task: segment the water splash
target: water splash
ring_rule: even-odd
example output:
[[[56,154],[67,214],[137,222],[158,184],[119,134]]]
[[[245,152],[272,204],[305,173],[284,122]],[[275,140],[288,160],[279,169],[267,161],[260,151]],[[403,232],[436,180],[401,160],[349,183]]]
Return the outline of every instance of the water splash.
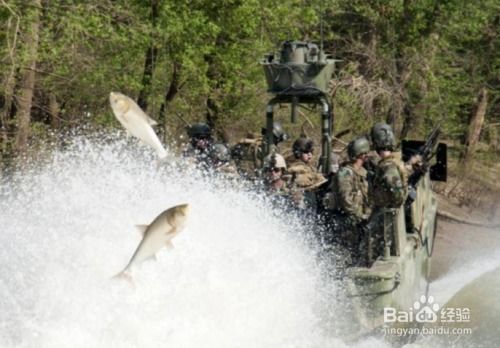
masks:
[[[429,292],[436,298],[439,303],[444,304],[465,286],[485,274],[499,267],[500,267],[500,252],[479,256],[471,262],[465,263],[457,263],[451,271],[433,282],[430,287]]]
[[[229,186],[219,180],[204,177],[195,171],[179,171],[177,167],[159,167],[149,150],[112,136],[94,138],[79,137],[63,150],[56,151],[43,162],[3,180],[0,189],[1,262],[0,299],[0,346],[7,347],[317,347],[343,347],[341,340],[331,335],[324,324],[330,315],[335,317],[335,309],[323,311],[325,292],[334,292],[334,285],[325,286],[314,252],[306,242],[307,229],[296,217],[274,211],[266,200],[239,186]],[[175,250],[159,252],[158,262],[144,262],[136,276],[136,288],[108,279],[124,267],[140,239],[133,225],[148,223],[165,208],[188,201],[191,206],[191,218],[185,230],[174,240]],[[369,343],[359,343],[366,346],[374,346],[371,338]],[[386,345],[375,340],[380,347]]]
[[[94,136],[76,137],[62,149],[44,155],[42,160],[0,180],[0,264],[0,347],[261,347],[347,347],[341,339],[342,303],[336,303],[337,284],[324,279],[324,271],[333,271],[331,266],[318,261],[315,251],[308,239],[308,226],[297,217],[272,207],[268,201],[245,186],[206,176],[195,170],[188,170],[181,164],[159,165],[149,148],[138,147],[133,139],[123,139],[120,135],[98,134]],[[135,275],[136,289],[123,282],[110,280],[129,260],[140,239],[134,225],[148,223],[166,208],[184,202],[191,203],[191,217],[185,230],[174,239],[175,251],[160,251],[157,262],[145,262]],[[430,293],[442,304],[463,286],[483,272],[499,266],[500,256],[477,258],[473,263],[455,266],[452,271],[431,285]],[[390,346],[381,338],[375,335],[349,345],[359,348]],[[437,341],[434,346],[448,346]]]

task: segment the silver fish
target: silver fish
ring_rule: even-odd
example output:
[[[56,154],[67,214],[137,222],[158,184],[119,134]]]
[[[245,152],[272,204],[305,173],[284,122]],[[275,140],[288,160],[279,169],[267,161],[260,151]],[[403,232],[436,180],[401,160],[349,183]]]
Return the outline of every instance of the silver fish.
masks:
[[[148,225],[141,225],[137,226],[143,231],[143,237],[126,267],[118,274],[115,277],[125,278],[131,280],[132,269],[140,264],[147,259],[154,258],[157,252],[164,247],[171,249],[173,248],[172,239],[181,232],[185,225],[189,209],[189,204],[182,204],[170,208],[164,211],[159,215]]]
[[[157,122],[149,117],[132,99],[127,96],[117,92],[111,92],[109,98],[112,110],[115,116],[122,125],[128,132],[153,148],[161,160],[167,157],[167,153],[157,136],[155,132],[151,126],[157,124]]]

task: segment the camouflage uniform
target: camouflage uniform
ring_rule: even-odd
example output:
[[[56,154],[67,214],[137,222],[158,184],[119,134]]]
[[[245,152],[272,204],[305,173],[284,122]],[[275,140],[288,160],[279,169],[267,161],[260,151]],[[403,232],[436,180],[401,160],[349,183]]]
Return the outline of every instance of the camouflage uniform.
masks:
[[[406,198],[408,190],[408,169],[392,154],[380,160],[375,170],[375,175],[373,180],[372,195],[375,207],[383,208],[399,208],[404,202]]]
[[[361,264],[361,255],[366,255],[367,241],[364,226],[371,213],[371,203],[368,190],[367,171],[362,167],[358,169],[353,166],[351,162],[340,168],[333,182],[334,205],[335,207],[333,216],[334,222],[332,227],[333,231],[332,240],[327,242],[338,244],[348,250],[351,260],[346,260],[346,264]]]
[[[263,136],[249,133],[247,137],[240,140],[231,150],[231,154],[235,162],[238,171],[242,177],[253,179],[257,177],[259,169],[263,166],[264,149]]]
[[[367,229],[370,236],[368,248],[368,261],[372,262],[379,256],[384,254],[384,247],[390,245],[391,241],[394,237],[393,228],[398,209],[402,206],[407,196],[408,190],[408,168],[399,160],[397,155],[393,152],[396,147],[396,140],[391,126],[385,123],[381,122],[375,124],[371,130],[371,137],[374,149],[381,158],[374,167],[375,168],[373,178],[371,181],[371,196],[374,202],[374,210]]]
[[[401,161],[396,158],[396,154],[392,153],[390,155],[380,160],[375,169],[375,173],[372,184],[371,194],[374,204],[374,212],[370,220],[368,251],[368,263],[375,261],[378,257],[384,254],[385,238],[388,238],[387,242],[393,244],[393,226],[397,210],[405,202],[408,191],[408,169]],[[384,237],[385,231],[389,233]]]
[[[378,155],[376,151],[371,151],[369,152],[368,152],[366,161],[364,162],[363,166],[367,171],[367,177],[370,188],[373,184],[373,180],[375,176],[376,169],[380,160],[380,156]]]
[[[337,205],[337,209],[350,216],[350,217],[355,223],[365,220],[369,217],[371,210],[371,206],[368,191],[367,171],[363,168],[356,169],[352,164],[348,163],[340,169],[335,179],[336,184],[334,186]]]
[[[301,209],[312,208],[310,209],[315,209],[317,204],[315,194],[316,189],[327,181],[314,167],[299,160],[297,160],[289,165],[288,170],[288,174],[291,175],[291,193],[296,206]]]
[[[266,139],[267,128],[262,128],[260,135],[255,133],[248,133],[246,138],[242,139],[232,148],[231,152],[232,156],[235,161],[239,171],[242,176],[250,179],[254,179],[260,175],[264,163]],[[278,144],[286,140],[287,136],[279,122],[273,122],[272,135],[273,133],[273,142],[270,146],[269,153],[279,153]]]

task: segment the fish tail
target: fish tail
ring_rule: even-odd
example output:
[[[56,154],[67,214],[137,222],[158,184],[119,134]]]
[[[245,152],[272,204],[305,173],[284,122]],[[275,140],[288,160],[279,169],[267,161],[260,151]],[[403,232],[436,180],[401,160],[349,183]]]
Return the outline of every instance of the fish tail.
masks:
[[[127,270],[125,270],[121,272],[112,277],[112,279],[117,280],[124,280],[128,282],[131,286],[135,288],[135,284],[133,280],[132,274]]]
[[[167,151],[163,148],[162,148],[157,151],[157,154],[159,158],[159,160],[166,160],[168,155]]]

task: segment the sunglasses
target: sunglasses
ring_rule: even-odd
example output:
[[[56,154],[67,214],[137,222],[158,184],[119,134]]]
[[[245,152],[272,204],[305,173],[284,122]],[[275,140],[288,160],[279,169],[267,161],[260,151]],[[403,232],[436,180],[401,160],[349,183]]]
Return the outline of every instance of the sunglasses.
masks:
[[[273,168],[269,168],[268,170],[269,172],[273,172],[276,173],[281,172],[282,169],[280,168],[276,168],[277,167]]]
[[[210,140],[210,138],[205,136],[202,136],[198,137],[193,137],[191,141],[191,142],[195,144],[199,142],[209,142]]]

